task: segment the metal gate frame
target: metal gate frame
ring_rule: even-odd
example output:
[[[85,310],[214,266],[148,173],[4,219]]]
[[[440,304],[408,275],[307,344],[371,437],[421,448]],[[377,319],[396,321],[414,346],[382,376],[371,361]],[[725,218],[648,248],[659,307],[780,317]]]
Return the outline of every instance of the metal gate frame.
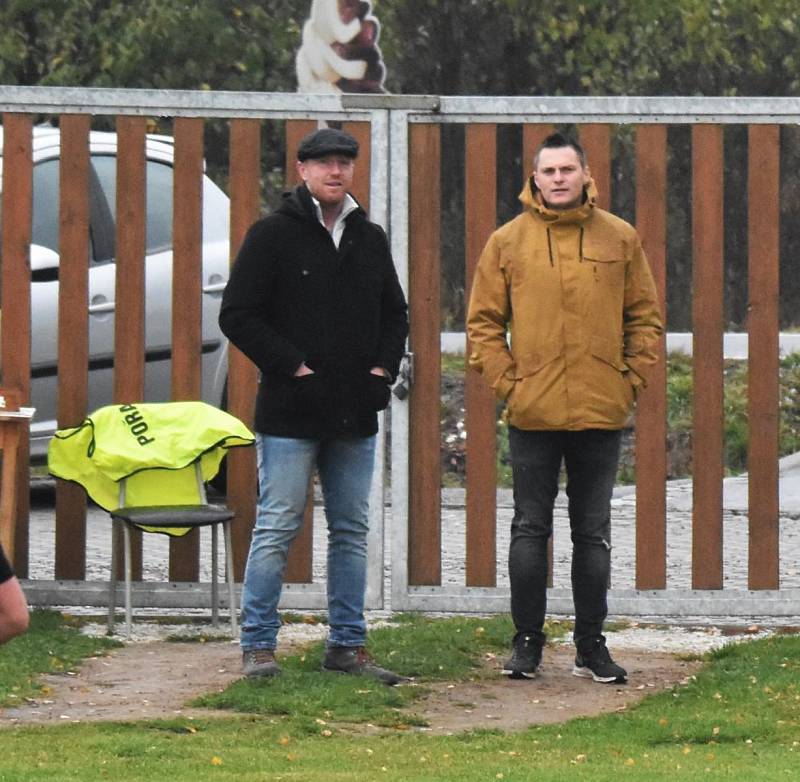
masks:
[[[800,119],[800,102],[797,98],[569,97],[442,97],[434,98],[435,106],[393,110],[390,115],[391,174],[390,185],[392,251],[404,288],[409,290],[409,131],[414,123],[596,123],[709,125],[714,124],[796,124]],[[410,425],[408,405],[394,401],[392,408],[392,508],[391,553],[392,567],[391,604],[392,610],[450,611],[488,613],[509,611],[509,590],[495,587],[412,585],[409,578],[409,441]],[[610,613],[618,615],[706,617],[711,616],[798,616],[800,589],[611,589],[608,596]],[[573,611],[571,589],[548,589],[548,611],[569,616]],[[358,105],[380,105],[380,99],[364,96],[357,101]],[[390,97],[381,102],[390,106]]]
[[[388,229],[388,111],[386,107],[351,106],[343,96],[274,93],[47,87],[0,86],[0,112],[26,114],[57,114],[191,118],[268,119],[328,121],[369,121],[371,143],[370,196],[370,218]],[[381,609],[384,605],[384,459],[378,457],[374,469],[370,498],[370,525],[368,537],[367,609]],[[43,580],[22,579],[30,604],[68,606],[106,606],[108,585],[105,581]],[[136,590],[135,605],[159,608],[204,608],[210,606],[210,584],[201,583],[166,582],[145,582]],[[313,582],[307,583],[285,583],[280,605],[284,609],[323,610],[328,606],[325,583]],[[386,440],[384,421],[382,416],[377,441],[377,453],[384,453]],[[400,98],[400,105],[415,105]]]

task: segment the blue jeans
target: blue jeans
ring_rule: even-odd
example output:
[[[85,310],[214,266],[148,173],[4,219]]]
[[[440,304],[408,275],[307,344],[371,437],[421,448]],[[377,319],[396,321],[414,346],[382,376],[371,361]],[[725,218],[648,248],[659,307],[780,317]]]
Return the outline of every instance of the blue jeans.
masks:
[[[512,465],[515,513],[513,517],[509,555],[512,618],[517,632],[545,640],[542,632],[546,609],[548,541],[552,533],[554,504],[558,491],[558,481],[563,458],[567,474],[566,490],[573,548],[571,576],[575,616],[574,641],[580,651],[586,650],[601,633],[607,613],[607,589],[610,570],[610,503],[618,465],[621,436],[620,430],[542,431],[525,431],[509,427],[509,440]]]
[[[375,437],[331,440],[298,439],[256,434],[259,478],[259,494],[256,523],[253,532],[243,584],[241,615],[241,646],[243,650],[275,649],[281,621],[277,608],[281,592],[289,547],[302,525],[310,480],[317,467],[323,492],[328,529],[327,582],[329,623],[329,644],[337,646],[363,646],[366,640],[364,609],[366,577],[368,506],[375,452]]]

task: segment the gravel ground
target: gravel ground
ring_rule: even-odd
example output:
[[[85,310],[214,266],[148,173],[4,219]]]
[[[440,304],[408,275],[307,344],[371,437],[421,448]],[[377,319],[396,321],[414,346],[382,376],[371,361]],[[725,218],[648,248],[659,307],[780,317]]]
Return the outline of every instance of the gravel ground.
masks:
[[[738,625],[710,626],[702,625],[651,625],[632,621],[629,626],[622,629],[607,631],[606,636],[609,647],[677,654],[701,654],[720,648],[728,643],[768,636],[776,629],[759,625],[742,626]],[[215,629],[205,621],[172,623],[165,621],[133,621],[131,638],[125,638],[123,625],[118,625],[114,637],[127,643],[138,644],[164,640],[170,638],[202,638],[217,640],[230,640],[225,622]],[[281,630],[280,637],[281,644],[293,645],[325,639],[327,635],[327,626],[323,624],[296,622],[287,622]],[[88,635],[106,636],[106,623],[90,622],[83,626],[82,632]],[[369,620],[369,627],[373,628],[390,625],[386,617],[373,615]],[[570,645],[572,640],[567,636],[562,643]]]

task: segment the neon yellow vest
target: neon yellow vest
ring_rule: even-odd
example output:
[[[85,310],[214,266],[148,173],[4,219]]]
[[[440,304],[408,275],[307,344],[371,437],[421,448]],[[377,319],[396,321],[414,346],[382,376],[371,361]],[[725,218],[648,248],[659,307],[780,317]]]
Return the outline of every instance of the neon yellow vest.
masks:
[[[98,505],[109,511],[119,507],[119,481],[127,477],[124,507],[193,504],[199,501],[193,464],[199,458],[204,482],[217,475],[221,461],[229,448],[253,444],[254,435],[239,419],[202,401],[163,403],[143,403],[105,406],[94,412],[77,427],[57,431],[48,448],[48,469],[53,476],[80,483]]]

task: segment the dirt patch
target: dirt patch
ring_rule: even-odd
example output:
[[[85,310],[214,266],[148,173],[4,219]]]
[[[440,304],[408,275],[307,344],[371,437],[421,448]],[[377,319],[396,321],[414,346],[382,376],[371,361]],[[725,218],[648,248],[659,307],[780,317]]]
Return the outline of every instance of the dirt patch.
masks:
[[[700,662],[680,660],[672,654],[615,648],[615,660],[628,670],[629,684],[602,684],[573,676],[574,649],[570,644],[546,648],[542,665],[534,680],[510,680],[500,675],[500,661],[490,659],[486,662],[498,676],[471,682],[455,684],[442,683],[431,686],[432,693],[415,705],[414,712],[425,718],[430,726],[424,730],[439,734],[448,734],[477,729],[522,730],[532,725],[564,722],[573,718],[624,710],[647,695],[667,689],[684,682],[701,667]]]
[[[88,658],[78,670],[70,674],[42,676],[44,691],[41,697],[30,701],[23,707],[4,710],[0,724],[17,724],[154,719],[214,714],[213,711],[187,708],[186,704],[198,695],[223,689],[240,676],[240,655],[237,647],[230,642],[180,643],[158,641],[132,645],[113,651],[107,656]]]
[[[237,646],[230,642],[180,643],[159,641],[129,645],[106,656],[87,659],[76,673],[44,676],[45,694],[22,707],[4,710],[0,724],[9,725],[96,721],[118,721],[188,717],[231,716],[230,712],[189,708],[186,704],[199,695],[220,690],[240,677],[240,654]],[[699,667],[699,663],[680,661],[671,654],[621,649],[615,650],[619,662],[629,670],[629,685],[601,685],[571,675],[573,651],[568,645],[547,648],[541,672],[535,680],[510,681],[500,676],[454,685],[444,683],[429,685],[431,693],[413,707],[413,712],[427,719],[431,733],[446,734],[481,728],[519,730],[531,725],[566,721],[574,717],[623,710],[646,695],[681,683]],[[499,671],[499,662],[489,658],[486,665]],[[278,654],[295,650],[283,645]]]

